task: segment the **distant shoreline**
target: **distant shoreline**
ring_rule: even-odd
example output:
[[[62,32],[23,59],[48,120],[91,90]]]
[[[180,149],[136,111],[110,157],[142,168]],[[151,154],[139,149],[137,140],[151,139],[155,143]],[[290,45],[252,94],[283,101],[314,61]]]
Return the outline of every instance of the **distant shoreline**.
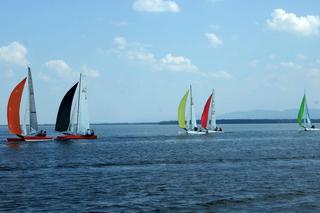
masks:
[[[218,119],[216,124],[268,124],[287,123],[297,123],[297,119]],[[92,125],[176,125],[179,123],[176,121],[162,121],[158,122],[132,122],[124,123],[126,122],[112,123],[92,123]],[[320,119],[312,119],[313,124],[314,123],[320,123]],[[56,124],[40,124],[43,125],[47,125],[52,126]],[[6,125],[0,125],[1,126],[8,126]],[[200,121],[197,122],[200,123]]]

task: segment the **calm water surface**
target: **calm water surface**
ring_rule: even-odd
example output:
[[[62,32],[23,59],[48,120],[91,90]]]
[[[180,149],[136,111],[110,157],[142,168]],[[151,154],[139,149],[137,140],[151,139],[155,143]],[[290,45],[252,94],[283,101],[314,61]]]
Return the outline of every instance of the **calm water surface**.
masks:
[[[91,141],[61,142],[8,143],[5,140],[8,135],[6,127],[0,127],[0,211],[24,212],[49,211],[74,212],[128,212],[152,211],[195,212],[255,212],[259,211],[278,212],[320,212],[320,132],[298,132],[295,124],[258,124],[256,125],[223,125],[226,133],[221,135],[187,136],[177,135],[178,127],[170,125],[98,125],[93,127],[99,136],[99,140]],[[44,126],[49,132],[54,127]]]

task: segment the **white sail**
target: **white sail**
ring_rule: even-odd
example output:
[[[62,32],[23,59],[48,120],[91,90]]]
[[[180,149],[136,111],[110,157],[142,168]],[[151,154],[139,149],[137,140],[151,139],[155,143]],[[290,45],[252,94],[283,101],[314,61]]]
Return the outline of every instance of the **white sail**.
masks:
[[[82,134],[86,134],[87,130],[90,129],[89,120],[88,100],[87,93],[87,85],[86,78],[84,75],[80,74],[80,79],[79,86],[80,90],[79,95],[79,104],[78,109],[79,107],[78,118],[78,127],[77,132]]]
[[[309,110],[307,104],[307,100],[305,103],[305,113],[306,119],[306,123],[310,128],[312,125],[311,118],[310,117]]]
[[[88,129],[90,129],[89,118],[88,102],[87,91],[87,86],[86,79],[84,75],[80,74],[80,80],[76,91],[78,94],[76,99],[74,99],[73,108],[71,115],[70,122],[68,130],[70,132],[78,134],[86,134]]]
[[[38,127],[37,116],[36,112],[35,99],[33,85],[32,77],[30,68],[28,66],[28,80],[29,98],[29,115],[30,129],[30,133],[33,133],[38,131]]]
[[[197,122],[195,112],[195,107],[196,106],[192,105],[192,119],[191,124],[192,122],[192,127],[193,129],[197,127]]]
[[[212,96],[212,100],[210,110],[210,114],[209,119],[211,120],[210,125],[210,129],[216,129],[216,123],[215,108],[215,92],[213,89]]]
[[[78,124],[77,123],[78,107],[78,95],[76,95],[73,100],[71,112],[70,119],[69,127],[68,128],[68,132],[75,133],[76,133]],[[79,85],[78,85],[75,93],[77,94],[77,92],[79,89]]]

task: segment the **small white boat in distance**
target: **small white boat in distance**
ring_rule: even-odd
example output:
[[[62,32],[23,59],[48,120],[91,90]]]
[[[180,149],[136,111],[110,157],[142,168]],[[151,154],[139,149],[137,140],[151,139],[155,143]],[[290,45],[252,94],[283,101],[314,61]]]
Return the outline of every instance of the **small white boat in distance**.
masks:
[[[178,112],[178,121],[179,127],[185,130],[184,133],[191,135],[202,135],[207,134],[207,131],[201,131],[200,128],[197,127],[196,115],[195,114],[195,109],[192,97],[192,88],[190,84],[190,88],[185,94],[181,100],[179,105]],[[186,105],[189,94],[190,92],[190,99],[189,118],[186,122],[186,115],[185,117],[186,111]]]
[[[300,107],[298,115],[298,123],[300,127],[303,127],[299,130],[306,131],[320,131],[320,129],[315,127],[314,123],[313,125],[310,116],[308,107],[306,98],[306,94],[304,94]]]
[[[203,112],[201,118],[201,127],[209,133],[224,133],[222,129],[223,128],[218,128],[216,124],[215,109],[215,92],[214,89],[212,93],[209,97],[204,107]]]

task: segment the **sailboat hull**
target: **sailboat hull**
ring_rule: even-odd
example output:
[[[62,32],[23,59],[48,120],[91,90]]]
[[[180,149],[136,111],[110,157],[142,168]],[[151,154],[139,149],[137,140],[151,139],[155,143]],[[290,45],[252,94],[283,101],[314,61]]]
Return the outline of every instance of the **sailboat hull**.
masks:
[[[197,131],[189,130],[185,132],[189,135],[203,135],[207,134],[207,132],[203,132]]]
[[[84,140],[88,139],[93,140],[93,139],[97,139],[97,136],[95,135],[65,135],[61,136],[57,136],[55,139],[60,141],[69,140],[80,140],[84,139]]]
[[[21,141],[30,142],[45,141],[49,141],[53,140],[53,137],[41,136],[21,136],[23,137],[13,138],[7,138],[7,141],[10,142],[17,142]]]
[[[221,134],[225,132],[223,131],[209,130],[208,130],[208,133],[211,134]]]
[[[299,130],[301,131],[320,131],[320,129],[318,128],[306,128],[304,129]]]

